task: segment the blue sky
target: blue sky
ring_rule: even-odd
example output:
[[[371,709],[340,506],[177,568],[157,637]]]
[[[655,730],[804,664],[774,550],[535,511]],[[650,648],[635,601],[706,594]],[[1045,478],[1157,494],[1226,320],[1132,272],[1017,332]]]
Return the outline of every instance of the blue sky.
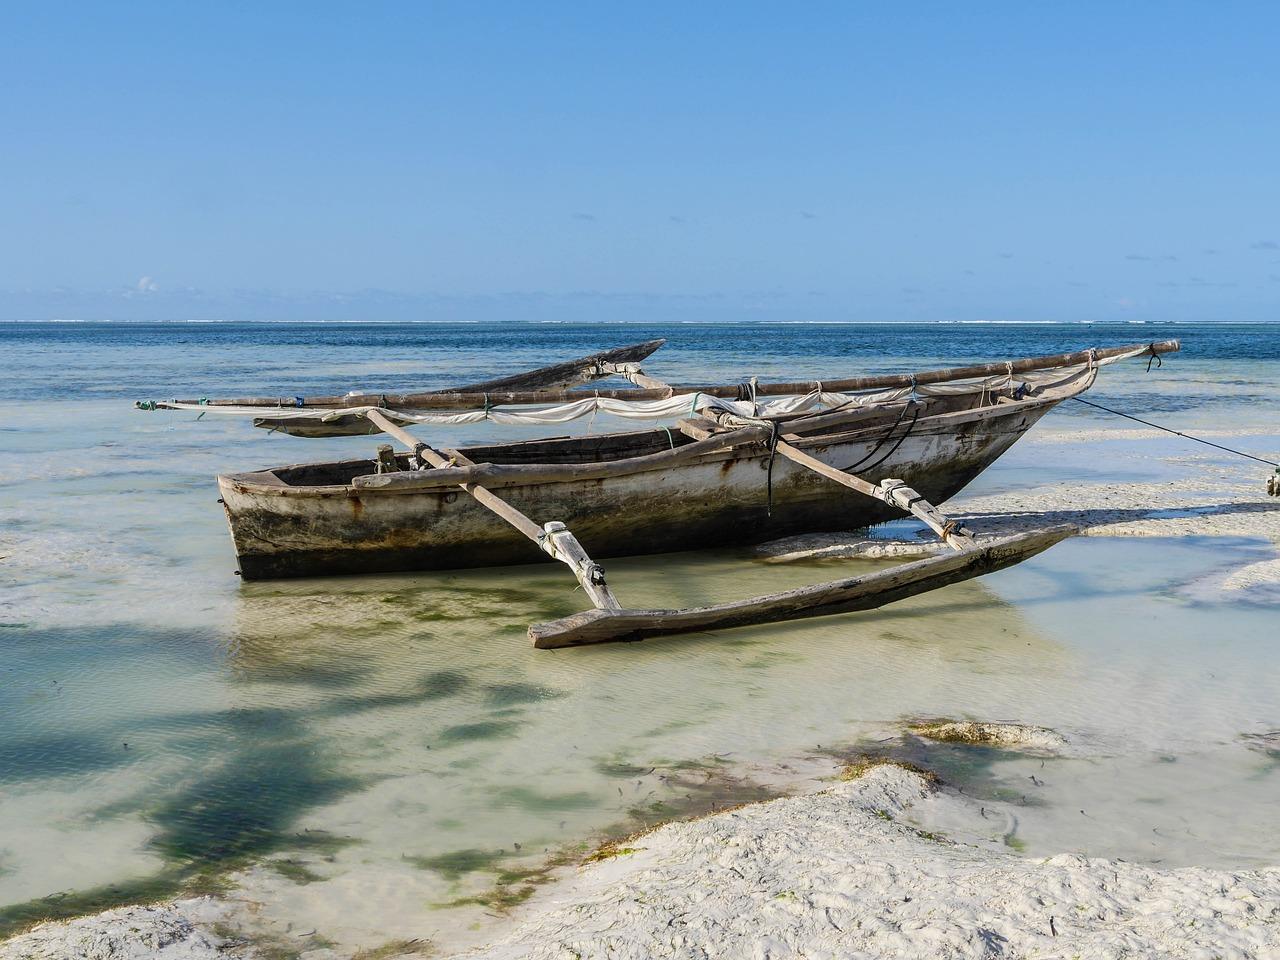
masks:
[[[86,318],[625,320],[1280,319],[1280,5],[1239,3],[905,4],[170,3],[6,3],[0,11],[0,319]]]

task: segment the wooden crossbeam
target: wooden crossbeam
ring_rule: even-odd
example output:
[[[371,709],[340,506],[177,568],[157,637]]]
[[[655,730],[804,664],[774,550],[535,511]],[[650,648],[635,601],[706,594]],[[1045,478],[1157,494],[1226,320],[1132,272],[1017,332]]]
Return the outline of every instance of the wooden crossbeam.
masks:
[[[557,521],[540,526],[526,515],[481,485],[469,482],[456,484],[482,505],[510,524],[550,556],[566,564],[596,608],[604,610],[619,610],[621,606],[606,582],[603,568],[593,561],[565,525]],[[419,460],[438,468],[457,465],[475,466],[469,459],[456,450],[437,451],[390,420],[378,410],[370,410],[364,415],[383,431],[405,443]]]
[[[928,501],[900,480],[894,479],[877,484],[833,467],[801,450],[784,440],[778,439],[775,448],[777,454],[850,489],[910,513],[924,522],[945,542],[955,550],[969,549],[977,545],[972,535],[940,512]],[[716,422],[704,417],[679,420],[676,426],[685,434],[698,440],[704,440],[727,429]]]

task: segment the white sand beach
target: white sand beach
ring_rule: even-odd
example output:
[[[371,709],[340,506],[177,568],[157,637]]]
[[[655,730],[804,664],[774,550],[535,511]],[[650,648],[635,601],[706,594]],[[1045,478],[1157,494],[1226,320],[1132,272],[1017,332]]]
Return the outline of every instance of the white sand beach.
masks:
[[[519,958],[866,957],[940,958],[977,957],[1268,957],[1280,950],[1280,869],[1237,873],[1197,868],[1167,871],[1127,862],[1066,855],[1031,861],[1005,853],[995,837],[1008,810],[984,808],[897,766],[881,765],[815,794],[758,804],[689,823],[673,824],[627,842],[611,859],[586,866],[549,893],[506,938],[469,956],[506,960]],[[906,818],[949,823],[948,831],[922,830]]]
[[[526,958],[864,957],[871,958],[1067,957],[1103,960],[1119,956],[1268,958],[1280,952],[1280,868],[1246,871],[1187,868],[1167,871],[1126,861],[1066,855],[1031,860],[1014,855],[1001,843],[1015,809],[968,799],[916,772],[887,762],[856,769],[816,792],[753,804],[696,820],[676,823],[609,845],[583,865],[558,870],[558,880],[515,913],[513,928],[496,941],[462,955],[479,960],[522,960]],[[124,908],[67,923],[42,925],[0,947],[3,960],[141,960],[145,957],[185,960],[271,956],[254,945],[217,932],[218,906],[205,898],[142,908]],[[383,958],[421,956],[428,944],[389,944],[385,952],[354,955]],[[330,960],[343,954],[322,947],[296,954],[306,960]],[[992,736],[1007,745],[1017,741],[1017,728],[1006,725]],[[1043,732],[1032,732],[1032,743],[1045,743]]]

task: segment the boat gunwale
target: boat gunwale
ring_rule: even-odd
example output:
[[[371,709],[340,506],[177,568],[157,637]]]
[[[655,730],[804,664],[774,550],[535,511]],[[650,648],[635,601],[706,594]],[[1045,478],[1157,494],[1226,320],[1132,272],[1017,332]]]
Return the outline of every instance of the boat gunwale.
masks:
[[[241,494],[322,499],[346,498],[361,499],[374,495],[439,495],[456,491],[459,483],[442,477],[438,485],[403,487],[356,487],[353,483],[291,486],[276,478],[276,482],[263,482],[260,478],[282,470],[360,462],[368,462],[370,458],[353,458],[349,460],[284,465],[242,473],[218,475],[218,484],[230,484]],[[911,436],[932,435],[950,430],[965,423],[1011,416],[1045,406],[1053,406],[1089,387],[1075,385],[1065,389],[1058,388],[1023,400],[982,405],[965,410],[942,412],[919,418],[911,429]],[[761,448],[744,454],[742,446],[710,453],[684,463],[647,466],[608,478],[615,479],[742,459],[761,459],[769,454]],[[791,443],[801,449],[826,447],[836,443],[851,443],[874,438],[884,431],[884,424],[848,431],[799,436]],[[534,480],[501,484],[494,487],[507,490],[564,483],[594,482],[588,477],[564,480]],[[621,437],[656,432],[650,429],[596,435],[600,437]],[[519,466],[553,468],[565,465],[558,463],[530,463]],[[457,449],[464,454],[476,447],[497,446],[479,444]],[[636,457],[600,462],[618,465]]]

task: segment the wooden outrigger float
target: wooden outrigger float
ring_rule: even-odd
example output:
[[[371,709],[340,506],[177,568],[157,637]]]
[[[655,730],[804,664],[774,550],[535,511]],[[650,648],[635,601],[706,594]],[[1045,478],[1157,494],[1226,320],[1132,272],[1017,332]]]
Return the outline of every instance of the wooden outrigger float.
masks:
[[[252,415],[255,425],[307,437],[386,433],[407,448],[398,454],[385,444],[372,459],[296,465],[217,478],[245,579],[508,565],[548,557],[568,565],[594,609],[529,629],[536,647],[559,647],[782,621],[872,608],[1019,563],[1076,532],[1067,525],[982,541],[935,508],[964,487],[1054,406],[1089,389],[1103,364],[1178,350],[1177,340],[916,373],[774,384],[755,382],[676,387],[650,377],[638,365],[663,343],[652,341],[505,378],[443,391],[408,394],[149,402],[141,407]],[[922,520],[952,552],[871,574],[713,606],[676,610],[627,610],[613,593],[598,558],[756,542],[796,533],[865,527],[908,514]],[[598,413],[673,423],[643,431],[460,448],[434,448],[408,431],[408,425],[477,423],[552,424]],[[610,376],[625,377],[632,387],[587,391],[571,388]]]

